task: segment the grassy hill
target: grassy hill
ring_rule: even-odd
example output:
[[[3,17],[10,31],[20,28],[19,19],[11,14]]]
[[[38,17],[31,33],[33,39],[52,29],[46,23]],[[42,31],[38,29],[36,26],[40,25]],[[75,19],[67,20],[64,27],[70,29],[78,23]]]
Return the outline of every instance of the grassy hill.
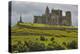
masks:
[[[20,52],[35,51],[40,51],[45,50],[43,51],[48,50],[54,50],[69,49],[76,49],[77,48],[77,44],[78,34],[77,27],[73,26],[64,26],[54,25],[40,24],[25,23],[18,23],[18,24],[11,28],[11,34],[12,34],[11,38],[12,44],[11,42],[12,48],[12,52]],[[23,49],[21,49],[22,46]]]

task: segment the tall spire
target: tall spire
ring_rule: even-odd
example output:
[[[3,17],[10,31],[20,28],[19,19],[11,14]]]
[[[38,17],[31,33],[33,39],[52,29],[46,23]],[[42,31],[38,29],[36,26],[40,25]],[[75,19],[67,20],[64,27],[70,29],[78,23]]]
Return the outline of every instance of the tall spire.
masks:
[[[47,5],[45,12],[45,14],[49,14],[49,9]]]
[[[20,21],[18,22],[22,23],[22,18],[20,14]]]

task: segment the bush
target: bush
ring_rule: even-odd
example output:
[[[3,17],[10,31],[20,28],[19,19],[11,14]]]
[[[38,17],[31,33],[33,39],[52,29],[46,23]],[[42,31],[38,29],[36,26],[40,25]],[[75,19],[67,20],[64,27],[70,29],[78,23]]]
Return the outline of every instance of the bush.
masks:
[[[54,37],[52,37],[51,40],[52,42],[54,39]]]
[[[43,41],[47,40],[46,39],[44,36],[40,36],[40,40]]]
[[[34,42],[30,42],[29,41],[28,46],[31,52],[32,51],[40,51],[45,50],[45,44],[43,43]]]
[[[18,43],[14,45],[12,45],[12,52],[25,52],[29,51],[29,49],[26,44],[21,42],[22,41],[18,41]]]
[[[61,50],[65,49],[65,48],[55,42],[53,43],[49,43],[47,47],[47,50]]]
[[[54,50],[54,47],[52,43],[49,43],[47,47],[47,50]]]
[[[61,43],[66,46],[66,42]]]
[[[11,52],[18,52],[16,43],[15,45],[12,45],[11,48]]]
[[[74,40],[72,41],[71,42],[67,44],[67,48],[72,49],[77,49],[78,48],[78,44],[77,41]]]
[[[45,44],[43,43],[34,42],[30,41],[28,42],[24,41],[23,43],[20,41],[18,41],[18,43],[14,45],[12,45],[12,52],[21,52],[34,51],[40,51],[45,50]]]
[[[38,38],[35,39],[38,40]]]

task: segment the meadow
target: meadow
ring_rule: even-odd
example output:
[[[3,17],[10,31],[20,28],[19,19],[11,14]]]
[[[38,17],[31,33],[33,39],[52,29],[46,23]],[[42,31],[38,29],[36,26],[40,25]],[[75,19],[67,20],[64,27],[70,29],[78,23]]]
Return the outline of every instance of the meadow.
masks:
[[[78,47],[78,32],[77,27],[73,26],[64,26],[54,25],[40,24],[25,23],[18,23],[18,24],[12,27],[11,30],[11,48],[12,52],[26,52],[39,51],[54,50],[64,50],[73,49],[77,49]]]

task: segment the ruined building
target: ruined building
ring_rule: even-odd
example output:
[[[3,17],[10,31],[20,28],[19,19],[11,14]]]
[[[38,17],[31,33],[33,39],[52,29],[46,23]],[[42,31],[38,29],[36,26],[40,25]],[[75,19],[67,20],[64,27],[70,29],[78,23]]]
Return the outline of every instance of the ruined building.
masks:
[[[34,23],[46,24],[55,25],[62,25],[71,26],[71,12],[70,11],[66,11],[65,16],[62,15],[62,10],[56,10],[52,9],[51,12],[51,14],[49,9],[47,5],[45,12],[46,13],[41,16],[34,16]]]

